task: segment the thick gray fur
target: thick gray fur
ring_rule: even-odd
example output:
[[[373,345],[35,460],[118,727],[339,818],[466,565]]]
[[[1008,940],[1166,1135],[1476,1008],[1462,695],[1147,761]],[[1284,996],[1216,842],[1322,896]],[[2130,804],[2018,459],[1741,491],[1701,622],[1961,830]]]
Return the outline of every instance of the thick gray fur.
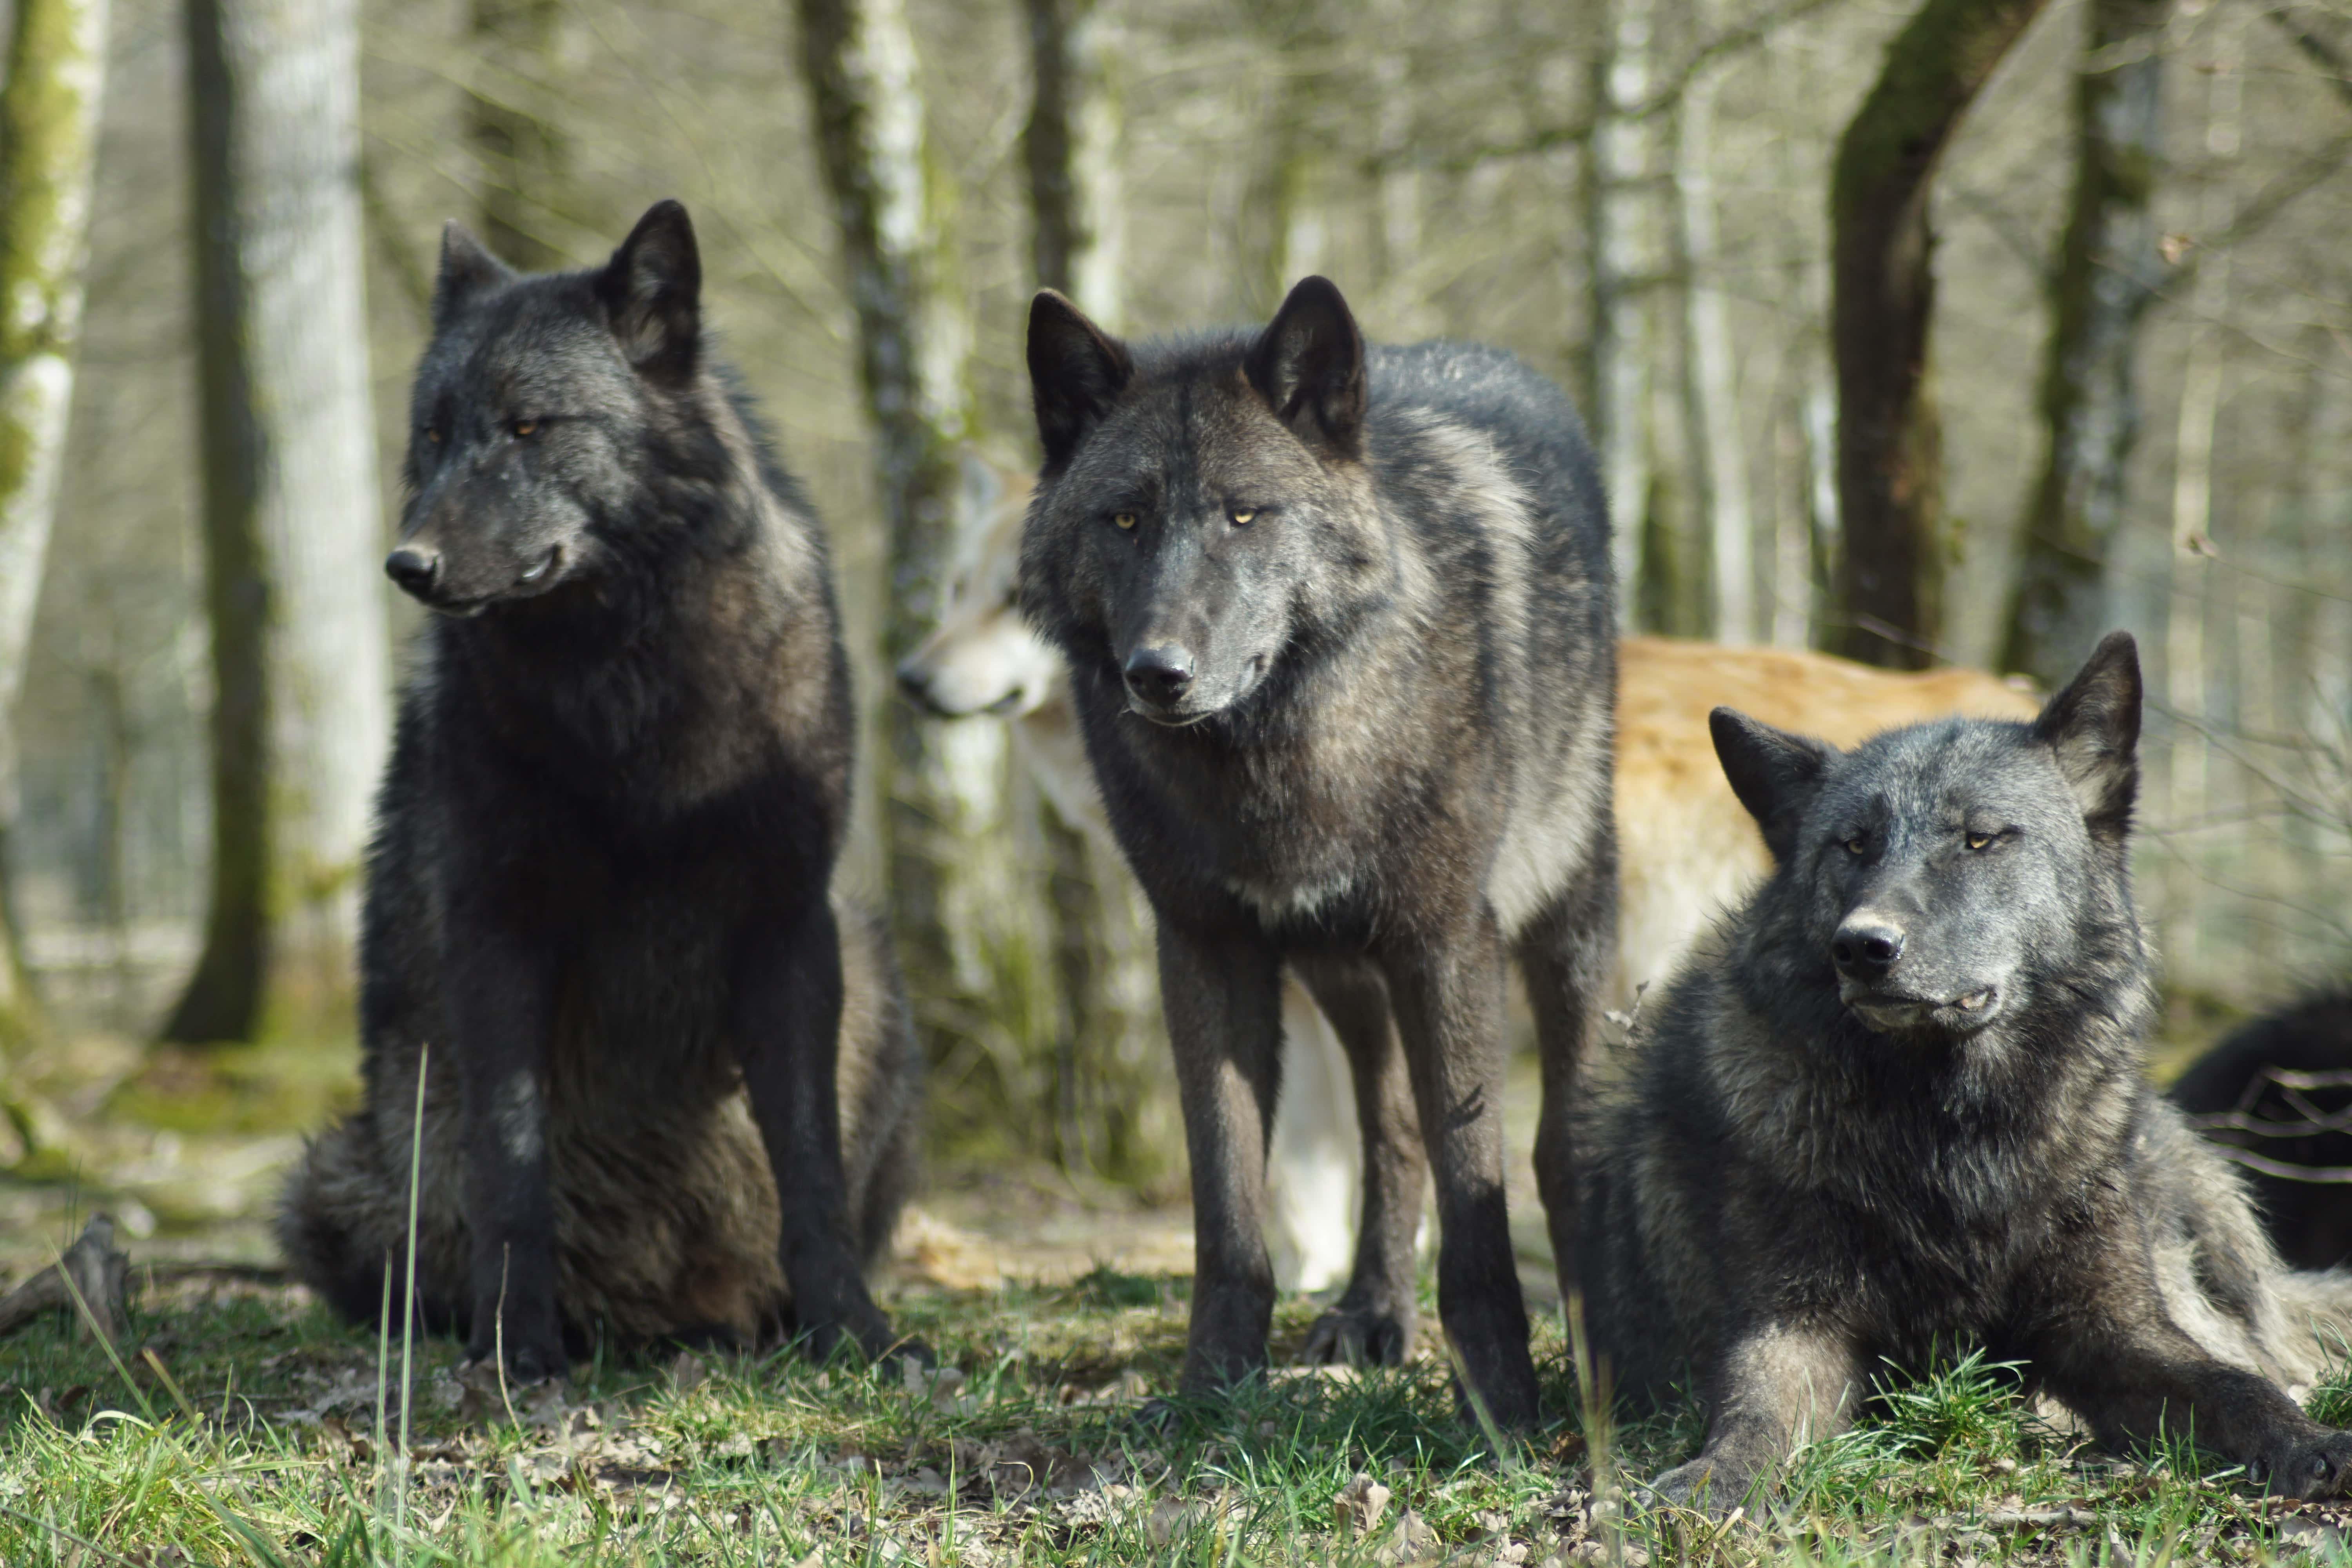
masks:
[[[1886,1363],[1916,1372],[1970,1343],[2011,1361],[2113,1446],[2184,1431],[2273,1487],[2301,1497],[2337,1487],[2352,1440],[2305,1417],[2283,1385],[2308,1382],[2352,1304],[2352,1282],[2284,1268],[2231,1170],[2147,1084],[2141,1055],[2156,997],[2126,871],[2142,691],[2132,640],[2117,633],[2032,723],[1953,720],[1883,733],[1847,754],[1717,709],[1714,734],[1728,778],[1762,826],[1778,861],[1771,878],[1687,963],[1645,1025],[1625,1080],[1600,1096],[1584,1153],[1586,1320],[1598,1359],[1618,1390],[1645,1403],[1689,1386],[1710,1415],[1704,1451],[1654,1483],[1664,1500],[1727,1510],[1749,1498],[1793,1446],[1842,1429]]]
[[[1536,1419],[1536,1387],[1501,1186],[1505,963],[1515,955],[1525,970],[1543,1048],[1549,1215],[1564,1278],[1573,1279],[1574,1197],[1565,1147],[1570,1091],[1611,963],[1616,877],[1611,797],[1614,626],[1605,513],[1593,460],[1575,415],[1559,391],[1505,353],[1457,343],[1367,349],[1336,287],[1307,279],[1265,329],[1124,345],[1048,291],[1032,308],[1028,355],[1046,458],[1024,534],[1024,609],[1067,658],[1087,746],[1114,831],[1157,913],[1163,996],[1186,1117],[1195,1207],[1197,1273],[1183,1386],[1202,1393],[1263,1365],[1275,1286],[1262,1234],[1265,1152],[1279,1078],[1279,973],[1286,963],[1308,984],[1350,1054],[1365,1153],[1364,1215],[1350,1285],[1309,1336],[1310,1359],[1401,1360],[1413,1334],[1413,1247],[1424,1165],[1434,1173],[1440,1220],[1439,1311],[1473,1395],[1505,1426]]]

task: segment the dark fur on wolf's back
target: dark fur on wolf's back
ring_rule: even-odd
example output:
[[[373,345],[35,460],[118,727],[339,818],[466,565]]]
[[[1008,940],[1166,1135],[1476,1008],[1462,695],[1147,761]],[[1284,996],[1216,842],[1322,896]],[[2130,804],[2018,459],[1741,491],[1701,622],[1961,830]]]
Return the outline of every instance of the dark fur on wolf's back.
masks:
[[[1352,1057],[1366,1163],[1362,1230],[1349,1287],[1310,1333],[1308,1357],[1401,1360],[1412,1336],[1414,1237],[1425,1154],[1434,1170],[1442,1228],[1439,1310],[1474,1394],[1506,1426],[1533,1421],[1537,1397],[1501,1184],[1504,958],[1515,952],[1525,966],[1545,1054],[1545,1146],[1561,1152],[1568,1092],[1610,962],[1615,880],[1610,786],[1614,683],[1612,595],[1601,486],[1577,418],[1559,391],[1505,353],[1457,343],[1367,349],[1336,287],[1307,279],[1263,331],[1192,335],[1129,348],[1048,291],[1033,305],[1027,350],[1045,459],[1024,532],[1022,576],[1026,614],[1067,656],[1085,737],[1113,826],[1158,915],[1162,993],[1183,1098],[1195,1204],[1197,1270],[1184,1387],[1201,1392],[1263,1364],[1274,1287],[1261,1233],[1265,1139],[1278,1086],[1279,967],[1288,962],[1312,989]],[[1573,1193],[1557,1181],[1544,1192],[1564,1277],[1573,1278]]]
[[[517,278],[453,224],[445,238],[432,340],[417,374],[401,541],[387,569],[436,614],[402,699],[368,868],[361,950],[365,1102],[312,1145],[289,1189],[278,1234],[298,1272],[353,1318],[377,1317],[386,1266],[404,1268],[412,1118],[421,1054],[427,1078],[417,1264],[419,1310],[524,1378],[560,1373],[586,1333],[753,1337],[787,1322],[824,1351],[845,1336],[877,1354],[892,1339],[860,1272],[887,1236],[907,1187],[919,1074],[892,958],[878,925],[829,895],[847,811],[852,714],[824,542],[814,513],[710,358],[700,331],[698,253],[683,207],[654,206],[604,268]]]
[[[2352,1284],[2283,1267],[2231,1169],[2146,1082],[2140,1052],[2155,994],[2126,873],[2142,689],[2132,640],[2116,633],[2032,723],[1956,719],[1884,733],[1846,754],[1718,708],[1712,727],[1727,776],[1761,826],[1777,862],[1772,877],[1689,961],[1651,1016],[1626,1082],[1601,1097],[1585,1153],[1587,1320],[1595,1350],[1622,1391],[1649,1398],[1689,1379],[1710,1410],[1704,1452],[1656,1483],[1666,1499],[1732,1508],[1795,1442],[1842,1427],[1885,1360],[1914,1371],[1970,1342],[2013,1360],[2110,1445],[2184,1431],[2279,1489],[2304,1496],[2339,1485],[2352,1439],[2307,1419],[2281,1384],[2308,1380],[2322,1359],[2314,1320],[2342,1330]]]
[[[2194,1118],[2245,1112],[2252,1121],[2278,1129],[2314,1128],[2307,1112],[2268,1079],[2271,1069],[2318,1074],[2352,1074],[2352,986],[2340,985],[2315,992],[2273,1013],[2241,1025],[2189,1067],[2168,1089],[2168,1098]],[[2320,1126],[2313,1130],[2262,1135],[2238,1129],[2215,1129],[2210,1135],[2265,1163],[2241,1168],[2275,1247],[2289,1262],[2301,1268],[2326,1268],[2352,1261],[2352,1186],[2337,1181],[2312,1181],[2266,1167],[2311,1170],[2352,1168],[2352,1131]],[[2304,1103],[2339,1116],[2352,1100],[2352,1089],[2319,1088],[2304,1092]]]

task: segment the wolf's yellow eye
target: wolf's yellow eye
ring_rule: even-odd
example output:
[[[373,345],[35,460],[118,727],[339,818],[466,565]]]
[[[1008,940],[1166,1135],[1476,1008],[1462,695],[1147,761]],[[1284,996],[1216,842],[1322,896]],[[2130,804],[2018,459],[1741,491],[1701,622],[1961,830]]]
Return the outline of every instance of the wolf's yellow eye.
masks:
[[[538,427],[538,421],[530,419],[520,419],[513,422],[511,427],[513,435],[519,438],[528,437],[533,435]]]
[[[1970,832],[1963,836],[1967,848],[1972,851],[1979,851],[1987,847],[1992,841],[1994,835]]]
[[[1257,508],[1234,508],[1228,512],[1231,522],[1237,526],[1248,525],[1257,514]]]
[[[1862,837],[1857,837],[1847,839],[1843,847],[1851,854],[1858,857],[1866,852],[1866,842]]]
[[[1123,511],[1114,515],[1113,521],[1116,526],[1123,531],[1132,531],[1137,525],[1137,514]]]

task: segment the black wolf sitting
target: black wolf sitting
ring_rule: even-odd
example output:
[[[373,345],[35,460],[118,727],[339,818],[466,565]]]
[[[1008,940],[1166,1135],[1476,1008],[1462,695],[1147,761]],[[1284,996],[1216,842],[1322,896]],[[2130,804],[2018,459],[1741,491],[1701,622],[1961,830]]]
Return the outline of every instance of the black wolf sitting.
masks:
[[[822,1352],[845,1338],[877,1354],[893,1339],[860,1271],[890,1231],[908,1178],[919,1071],[890,954],[877,925],[829,897],[847,808],[852,713],[821,530],[711,360],[700,331],[698,251],[682,206],[656,205],[603,269],[518,279],[453,224],[445,238],[431,341],[416,377],[401,540],[386,569],[435,612],[401,705],[368,868],[361,950],[365,1103],[311,1146],[289,1191],[278,1230],[296,1271],[350,1316],[373,1321],[404,1265],[412,1120],[421,1056],[426,1076],[415,1308],[523,1379],[560,1373],[585,1333],[754,1336],[788,1323]]]
[[[2228,1164],[2146,1082],[2140,1051],[2155,997],[2126,869],[2142,692],[2134,643],[2116,633],[2032,723],[1954,720],[1883,733],[1848,754],[1717,709],[1711,726],[1728,781],[1759,822],[1778,865],[1769,881],[1687,963],[1650,1026],[1628,1083],[1601,1100],[1585,1176],[1587,1316],[1595,1351],[1623,1390],[1649,1396],[1690,1377],[1711,1417],[1704,1451],[1655,1482],[1664,1499],[1732,1508],[1795,1446],[1848,1423],[1882,1358],[1914,1368],[1967,1341],[2028,1365],[2030,1377],[2113,1445],[2184,1432],[2285,1494],[2309,1497],[2340,1484],[2352,1440],[2305,1417],[2281,1384],[2308,1381],[2320,1357],[2313,1319],[2342,1328],[2352,1284],[2284,1268]]]
[[[1515,952],[1525,969],[1544,1054],[1548,1210],[1564,1279],[1573,1279],[1573,1197],[1566,1155],[1568,1090],[1610,965],[1615,879],[1611,798],[1614,626],[1604,510],[1593,460],[1572,410],[1556,389],[1504,353],[1454,343],[1368,349],[1338,289],[1320,278],[1301,281],[1263,331],[1197,335],[1129,348],[1048,290],[1033,305],[1027,351],[1045,460],[1024,531],[1021,576],[1025,613],[1067,658],[1086,743],[1113,829],[1156,911],[1163,999],[1185,1113],[1195,1209],[1197,1272],[1183,1386],[1202,1392],[1263,1365],[1275,1286],[1262,1234],[1265,1154],[1280,1064],[1280,970],[1286,962],[1307,984],[1349,1052],[1365,1153],[1364,1216],[1349,1289],[1311,1333],[1309,1355],[1401,1360],[1412,1334],[1414,1237],[1426,1149],[1440,1215],[1439,1311],[1474,1394],[1506,1426],[1532,1423],[1538,1407],[1525,1310],[1507,1230],[1502,1165],[1504,960]]]

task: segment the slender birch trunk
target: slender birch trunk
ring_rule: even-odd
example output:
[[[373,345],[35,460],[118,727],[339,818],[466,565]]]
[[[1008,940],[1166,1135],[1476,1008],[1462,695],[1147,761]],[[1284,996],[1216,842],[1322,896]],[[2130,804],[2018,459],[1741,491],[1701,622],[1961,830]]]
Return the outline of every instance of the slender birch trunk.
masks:
[[[953,270],[947,195],[931,164],[915,47],[902,0],[796,0],[800,56],[857,328],[860,375],[874,437],[877,490],[887,535],[888,602],[884,654],[894,667],[934,627],[947,555],[960,519],[960,450],[975,430],[967,372],[972,330]],[[1035,1058],[1031,980],[1052,962],[1006,830],[1009,760],[1003,726],[927,726],[906,705],[893,703],[884,712],[887,877],[918,1026],[935,1064],[974,1050],[993,1060],[1006,1095],[1018,1098]]]
[[[163,1035],[185,1043],[252,1038],[279,1004],[321,1018],[348,999],[358,876],[390,721],[390,663],[380,564],[383,545],[363,293],[358,127],[358,15],[355,0],[189,0],[185,14],[189,47],[207,604],[213,639],[214,868],[203,955]]]
[[[1843,551],[1838,574],[1839,650],[1863,661],[1899,668],[1925,668],[1940,634],[1942,543],[1940,429],[1931,389],[1930,337],[1934,299],[1930,195],[1939,159],[1966,110],[2045,0],[1927,0],[1887,47],[1881,75],[1840,140],[1832,182],[1832,342],[1839,389],[1838,460]]]
[[[2162,277],[2151,198],[2161,169],[2162,43],[2173,0],[2092,0],[2074,99],[2075,178],[2071,214],[2054,274],[2053,320],[2041,391],[2041,411],[2049,436],[2043,468],[2026,520],[2000,662],[2056,689],[2070,677],[2114,620],[2106,585],[2107,562],[2125,516],[2126,468],[2140,426],[2134,372],[2138,326]]]
[[[1685,423],[1694,445],[1700,511],[1708,540],[1711,634],[1717,642],[1745,646],[1766,634],[1756,605],[1754,542],[1736,363],[1727,300],[1719,276],[1717,195],[1709,162],[1715,144],[1714,109],[1717,82],[1710,72],[1685,87],[1677,110],[1675,173],[1685,266]]]
[[[1062,1006],[1054,1093],[1056,1156],[1066,1167],[1124,1180],[1155,1177],[1173,1160],[1174,1147],[1154,1146],[1134,1107],[1166,1094],[1149,907],[1116,855],[1102,856],[1076,821],[1065,821],[1049,801],[1039,800],[1049,909]],[[1097,0],[1024,0],[1034,97],[1024,140],[1033,229],[1032,258],[1036,285],[1059,289],[1110,331],[1120,330],[1125,207],[1119,193],[1123,131],[1113,37]]]
[[[1590,93],[1594,113],[1584,183],[1590,311],[1586,408],[1608,493],[1622,626],[1633,631],[1643,597],[1644,575],[1660,563],[1644,560],[1651,486],[1650,368],[1657,348],[1648,296],[1658,272],[1665,239],[1658,185],[1664,163],[1658,117],[1634,114],[1653,91],[1658,0],[1609,0],[1603,48],[1592,63]]]
[[[1032,212],[1032,261],[1038,284],[1063,291],[1107,330],[1118,331],[1123,318],[1124,214],[1118,185],[1123,127],[1109,29],[1097,0],[1024,0],[1034,91],[1033,109],[1023,137]]]
[[[2211,717],[2210,638],[2221,589],[2213,565],[2214,459],[2228,365],[2223,321],[2232,291],[2231,254],[2226,247],[2205,257],[2197,273],[2192,296],[2190,340],[2179,405],[2170,521],[2172,586],[2168,606],[2164,690],[2173,719],[2162,826],[2170,827],[2164,879],[2165,952],[2185,980],[2201,958],[2200,921],[2194,918],[2201,885],[2196,828],[2211,805],[2213,756],[2202,729]],[[2242,120],[2244,21],[2226,15],[2218,18],[2214,64],[2209,79],[2204,151],[2217,163],[2236,158]],[[2210,178],[2200,205],[2200,229],[2207,237],[2228,232],[2236,213],[2228,181]]]
[[[24,959],[11,889],[9,851],[20,802],[13,714],[21,692],[58,491],[74,378],[108,37],[109,0],[16,0],[9,41],[5,91],[0,91],[0,1050],[38,1028],[38,1009]]]

